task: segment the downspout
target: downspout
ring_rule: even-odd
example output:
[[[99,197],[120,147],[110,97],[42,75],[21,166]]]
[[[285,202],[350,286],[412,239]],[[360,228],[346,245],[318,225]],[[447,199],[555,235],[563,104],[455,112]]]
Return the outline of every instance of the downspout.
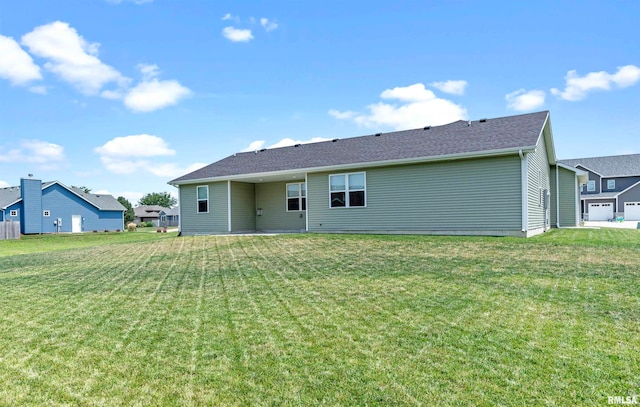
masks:
[[[179,214],[178,225],[178,236],[181,236],[181,232],[182,212],[182,208],[183,206],[181,200],[181,189],[182,188],[178,187],[178,202],[179,206],[178,207],[179,211],[178,216]]]
[[[309,230],[309,190],[308,177],[308,173],[305,172],[305,188],[306,192],[305,197],[306,201],[305,222],[305,231],[308,232]]]
[[[227,182],[227,191],[228,197],[227,201],[228,207],[228,232],[231,233],[232,231],[232,227],[231,206],[231,182],[229,179]]]
[[[528,227],[528,178],[527,176],[528,172],[527,157],[523,152],[521,148],[518,153],[521,159],[521,179],[522,209],[521,207],[522,215],[522,232],[525,233],[525,238]]]
[[[556,227],[560,229],[560,211],[559,202],[560,204],[559,193],[560,188],[559,181],[559,169],[561,168],[557,165],[555,166],[556,184]]]

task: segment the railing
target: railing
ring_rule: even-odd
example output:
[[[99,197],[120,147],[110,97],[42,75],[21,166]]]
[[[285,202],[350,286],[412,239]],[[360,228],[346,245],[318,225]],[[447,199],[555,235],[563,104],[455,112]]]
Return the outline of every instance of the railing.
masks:
[[[0,240],[16,239],[20,239],[20,221],[0,221]]]

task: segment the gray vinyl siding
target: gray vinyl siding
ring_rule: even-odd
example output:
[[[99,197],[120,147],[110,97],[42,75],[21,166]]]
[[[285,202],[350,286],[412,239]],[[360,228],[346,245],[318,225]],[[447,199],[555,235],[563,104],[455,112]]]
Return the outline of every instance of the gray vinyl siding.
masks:
[[[527,154],[527,162],[528,166],[527,173],[528,188],[527,201],[528,211],[527,215],[528,223],[528,230],[533,231],[551,226],[550,224],[545,226],[545,215],[544,203],[541,197],[541,191],[547,190],[550,191],[550,166],[548,161],[546,147],[544,137],[540,137],[535,152]]]
[[[286,182],[268,183],[256,184],[256,208],[262,209],[262,216],[256,217],[256,228],[260,231],[298,231],[305,230],[306,226],[306,212],[302,211],[292,212],[287,212],[286,207]]]
[[[185,185],[180,186],[180,200],[181,232],[186,235],[228,232],[228,224],[227,205],[228,201],[227,186],[227,181],[222,182]],[[209,213],[197,213],[197,209],[196,186],[209,185]]]
[[[560,216],[559,223],[559,227],[574,227],[578,225],[577,212],[578,198],[578,183],[576,174],[572,171],[559,167],[558,169],[559,184],[558,195]],[[555,198],[551,200],[555,202]],[[552,220],[555,219],[552,215]]]
[[[231,218],[232,232],[250,232],[256,230],[255,211],[255,187],[253,183],[231,182]]]
[[[462,160],[389,167],[364,168],[347,172],[366,171],[366,208],[329,208],[329,176],[332,172],[308,174],[307,187],[309,214],[309,230],[315,232],[362,231],[366,232],[465,233],[521,235],[521,214],[522,204],[520,159],[517,155],[500,157]]]
[[[601,178],[600,176],[581,166],[577,166],[577,168],[582,170],[588,172],[588,180],[593,181],[595,181],[595,191],[588,192],[587,190],[587,186],[585,183],[581,190],[583,195],[597,194],[601,192],[602,192],[601,187],[602,183]]]
[[[640,184],[633,188],[623,193],[618,196],[618,205],[619,207],[618,212],[624,212],[624,202],[636,202],[640,201]]]
[[[640,182],[640,176],[636,176],[634,177],[630,177],[608,178],[603,178],[602,183],[604,187],[603,192],[621,192],[639,182]],[[615,179],[616,184],[613,190],[606,189],[607,181],[612,179]]]

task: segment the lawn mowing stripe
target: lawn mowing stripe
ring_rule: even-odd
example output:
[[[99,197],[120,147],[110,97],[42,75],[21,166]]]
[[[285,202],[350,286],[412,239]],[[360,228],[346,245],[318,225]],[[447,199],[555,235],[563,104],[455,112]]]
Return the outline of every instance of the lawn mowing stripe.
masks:
[[[327,289],[323,299],[331,299],[333,307],[325,308],[314,305],[316,312],[326,318],[325,321],[334,327],[335,331],[339,333],[347,339],[349,343],[355,344],[360,342],[350,333],[346,326],[339,325],[335,322],[340,318],[336,318],[330,309],[334,308],[347,310],[353,313],[354,309],[351,307],[345,308],[340,302],[335,294]],[[263,237],[262,244],[270,250],[274,243],[280,247],[279,251],[287,254],[289,256],[271,256],[282,262],[286,263],[287,269],[302,271],[298,261],[301,255],[291,251],[290,247],[285,247],[280,239],[274,239],[269,241],[270,244],[263,244],[267,241]],[[418,405],[422,404],[411,392],[408,388],[388,375],[386,376],[391,379],[388,384],[412,403]],[[364,323],[365,327],[357,332],[358,336],[366,336],[366,332],[372,332],[376,330],[376,327],[371,325],[367,318],[362,316],[358,320]],[[372,361],[376,359],[376,354],[370,349],[363,348],[362,346],[357,346],[353,350],[367,357],[367,359]],[[301,298],[311,298],[310,294],[317,294],[294,286],[299,293]],[[307,265],[314,271],[314,275],[327,279],[313,263],[308,261]],[[312,251],[301,250],[302,253],[307,253]],[[286,278],[280,273],[276,273],[282,278]],[[340,264],[336,258],[335,264]],[[261,256],[266,259],[263,253]]]
[[[90,329],[82,331],[82,336],[74,343],[76,349],[80,349],[86,340],[92,338],[93,332],[96,332],[107,318],[117,310],[111,308],[109,313],[96,323],[93,322]],[[81,309],[86,313],[87,310],[89,315],[93,314],[92,310],[102,306],[101,301],[94,301],[90,307],[82,306],[92,300],[87,296],[84,301],[79,304],[71,311],[70,315],[76,315],[76,311]],[[42,345],[32,344],[29,356],[21,364],[32,365],[32,361],[36,356],[42,360]],[[135,268],[134,273],[130,274],[127,278],[129,278],[140,270],[143,265],[138,265],[137,269],[134,264],[132,267],[125,267],[122,273],[117,274],[110,279],[112,282],[118,279],[122,274],[126,274],[128,270]],[[64,324],[68,324],[68,322],[65,323],[64,320],[59,320],[58,329],[54,330],[64,332]],[[117,256],[110,259],[112,261],[116,261],[115,265],[121,264],[130,264],[130,262],[118,261],[120,259]],[[118,288],[124,286],[122,282],[119,286],[110,291],[106,299],[112,295]],[[111,269],[115,264],[106,262],[104,269]],[[47,340],[46,336],[40,335],[39,342],[41,343]],[[136,251],[141,251],[142,247],[136,247]],[[35,380],[41,385],[42,380]],[[68,360],[67,363],[73,363],[73,360]],[[73,290],[82,292],[85,290]],[[49,318],[44,320],[51,320]],[[59,389],[54,390],[59,391]]]

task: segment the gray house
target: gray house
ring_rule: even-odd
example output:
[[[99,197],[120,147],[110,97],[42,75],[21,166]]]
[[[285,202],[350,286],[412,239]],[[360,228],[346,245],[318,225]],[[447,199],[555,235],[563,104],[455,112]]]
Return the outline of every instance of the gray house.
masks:
[[[155,226],[153,227],[158,227],[160,222],[160,214],[162,211],[166,211],[169,209],[158,205],[141,205],[133,208],[135,217],[134,219],[134,223],[138,224],[146,222],[150,222]]]
[[[179,207],[173,207],[175,208],[165,209],[159,212],[159,227],[164,227],[179,226]]]
[[[586,174],[570,166],[560,164],[556,161],[549,112],[544,112],[472,121],[458,121],[445,125],[350,138],[235,154],[171,181],[179,190],[180,230],[183,235],[264,231],[296,231],[338,233],[407,233],[518,236],[526,237],[541,233],[553,226],[576,226],[579,221],[579,184],[586,181]]]
[[[630,221],[640,221],[640,153],[630,155],[624,155],[560,160],[563,164],[580,169],[588,173],[588,179],[581,187],[581,211],[583,219],[587,221],[593,221],[612,220],[616,218],[623,218]]]

